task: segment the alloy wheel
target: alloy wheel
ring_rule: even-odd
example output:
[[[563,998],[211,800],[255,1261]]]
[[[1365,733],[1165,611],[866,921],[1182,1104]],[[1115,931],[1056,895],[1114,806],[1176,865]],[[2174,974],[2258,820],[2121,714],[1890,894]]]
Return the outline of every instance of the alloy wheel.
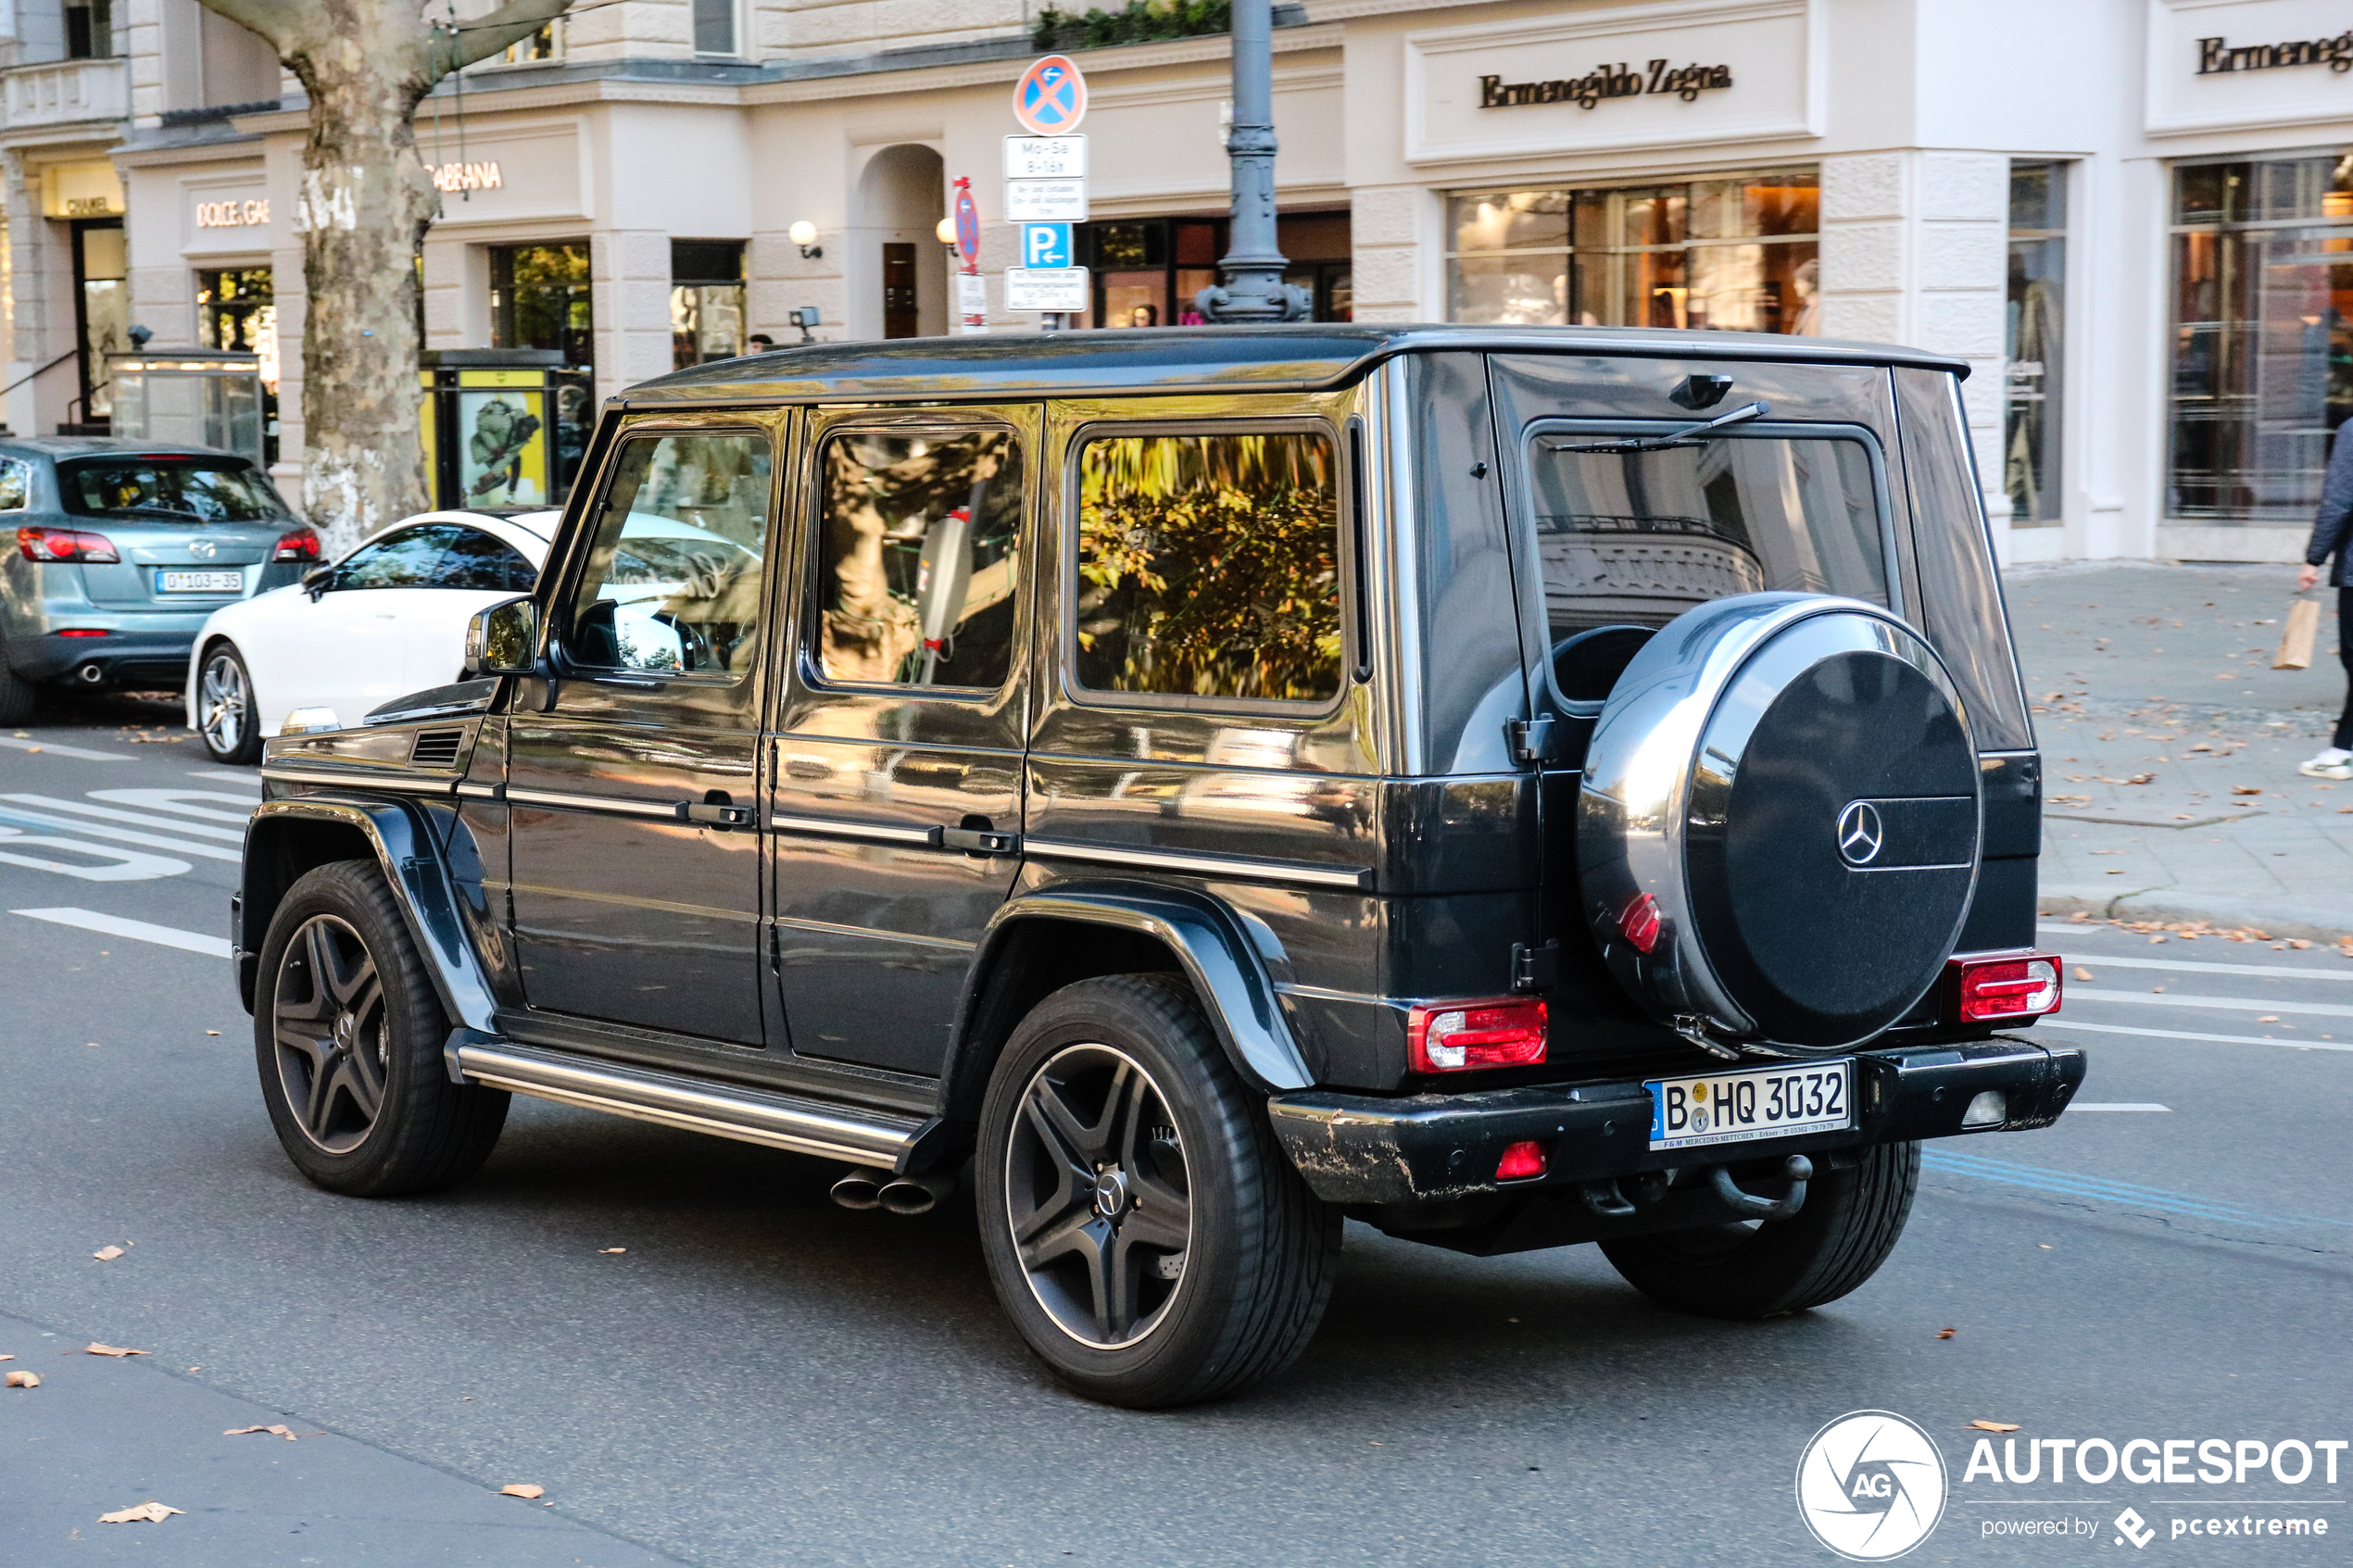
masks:
[[[1007,1149],[1006,1196],[1013,1239],[1035,1298],[1064,1333],[1092,1348],[1118,1348],[1139,1342],[1164,1320],[1181,1287],[1191,1227],[1191,1192],[1181,1139],[1161,1087],[1136,1060],[1108,1045],[1079,1044],[1063,1049],[1037,1069],[1025,1089]]]
[[[276,1060],[286,1104],[307,1139],[329,1154],[346,1154],[360,1147],[373,1129],[384,1101],[389,1048],[384,990],[373,959],[353,926],[334,915],[315,915],[296,931],[283,951],[273,992],[273,1033]]]
[[[233,754],[244,741],[250,720],[250,701],[244,669],[234,657],[225,652],[215,654],[206,664],[200,675],[198,696],[201,732],[213,752],[223,757]]]

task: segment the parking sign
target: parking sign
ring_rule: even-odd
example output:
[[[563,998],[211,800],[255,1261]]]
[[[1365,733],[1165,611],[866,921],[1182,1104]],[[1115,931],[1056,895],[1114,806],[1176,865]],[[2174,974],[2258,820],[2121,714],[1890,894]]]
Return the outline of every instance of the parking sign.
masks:
[[[1036,270],[1062,270],[1072,266],[1072,225],[1066,222],[1031,222],[1023,224],[1022,268]]]

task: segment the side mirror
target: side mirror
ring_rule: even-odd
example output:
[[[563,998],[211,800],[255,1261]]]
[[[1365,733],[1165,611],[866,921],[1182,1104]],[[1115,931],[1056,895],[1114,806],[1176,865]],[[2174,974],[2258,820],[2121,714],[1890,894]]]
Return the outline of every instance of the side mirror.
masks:
[[[322,565],[311,569],[304,573],[300,580],[300,585],[315,603],[328,590],[335,569],[333,565]]]
[[[467,677],[526,674],[535,671],[536,608],[529,597],[520,597],[489,607],[476,613],[469,621],[464,643],[464,665]]]

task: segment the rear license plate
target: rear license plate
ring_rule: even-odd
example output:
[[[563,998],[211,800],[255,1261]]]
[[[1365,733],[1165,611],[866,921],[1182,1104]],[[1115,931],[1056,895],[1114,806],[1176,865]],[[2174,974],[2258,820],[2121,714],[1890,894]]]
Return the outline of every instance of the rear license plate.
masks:
[[[233,594],[242,592],[244,581],[242,570],[163,570],[157,572],[157,591],[168,593]]]
[[[1773,1138],[1853,1127],[1854,1061],[1842,1060],[1646,1082],[1654,1110],[1648,1148],[1653,1151]]]

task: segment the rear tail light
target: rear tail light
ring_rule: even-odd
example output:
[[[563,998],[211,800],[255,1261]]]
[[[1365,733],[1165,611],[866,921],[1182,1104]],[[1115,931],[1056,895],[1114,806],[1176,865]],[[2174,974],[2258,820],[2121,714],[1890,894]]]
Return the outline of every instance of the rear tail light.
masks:
[[[2037,1017],[2059,1011],[2062,998],[2062,961],[2058,955],[2039,953],[1992,958],[1956,958],[1950,960],[1949,972],[1954,999],[1951,1014],[1957,1022],[1977,1022]]]
[[[1412,1071],[1422,1073],[1447,1072],[1535,1064],[1546,1060],[1547,1004],[1536,997],[1509,997],[1498,999],[1416,1006],[1409,1014],[1409,1047]]]
[[[317,561],[321,556],[321,543],[317,533],[308,527],[296,527],[283,533],[274,546],[271,558],[275,561]]]
[[[1507,1145],[1496,1169],[1495,1177],[1497,1181],[1511,1181],[1530,1179],[1545,1174],[1548,1163],[1546,1152],[1542,1144],[1536,1141],[1522,1141]]]
[[[112,541],[99,533],[67,529],[25,526],[15,531],[19,548],[25,558],[38,562],[118,563],[120,558]]]

